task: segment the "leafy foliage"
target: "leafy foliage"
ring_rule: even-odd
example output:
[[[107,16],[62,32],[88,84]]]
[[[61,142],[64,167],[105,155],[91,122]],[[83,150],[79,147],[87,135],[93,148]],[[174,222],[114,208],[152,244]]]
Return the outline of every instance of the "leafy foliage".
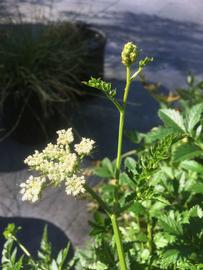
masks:
[[[145,57],[145,58],[139,61],[139,68],[142,68],[147,65],[151,63],[152,61],[153,63],[153,58],[151,57]]]
[[[106,82],[102,80],[100,79],[102,78],[96,78],[90,77],[92,78],[88,81],[82,83],[90,87],[97,89],[101,91],[106,95],[109,100],[113,102],[113,103],[119,111],[120,109],[121,111],[121,106],[117,100],[116,99],[116,89],[113,89],[111,83]]]
[[[82,82],[85,84],[89,86],[97,89],[102,91],[107,95],[112,98],[114,98],[116,95],[116,89],[112,89],[112,87],[111,83],[108,83],[102,80],[100,79],[102,78],[96,78],[90,77],[92,78],[88,81],[86,82]]]
[[[203,257],[202,253],[203,245],[203,159],[202,151],[203,145],[202,125],[203,121],[203,102],[195,100],[189,95],[180,98],[179,103],[161,103],[162,108],[158,112],[159,117],[163,121],[163,125],[154,128],[146,134],[132,132],[127,134],[137,146],[136,151],[129,151],[133,154],[123,159],[123,168],[120,178],[120,191],[117,198],[117,213],[121,214],[119,225],[124,241],[124,248],[127,264],[127,269],[134,270],[134,269],[153,270],[163,269],[194,270],[203,269]],[[110,258],[102,259],[99,255],[105,256],[106,249],[112,258],[116,258],[112,248],[115,244],[108,216],[98,208],[94,215],[95,219],[90,224],[92,228],[92,235],[95,240],[89,243],[90,247],[87,252],[79,251],[79,257],[83,265],[78,265],[79,269],[96,269],[90,266],[100,267],[96,262],[101,264],[101,269],[118,269],[117,260],[112,266]],[[98,185],[95,189],[110,206],[115,204],[114,197],[116,186],[115,179],[115,163],[106,158],[99,165],[94,172],[106,181]],[[190,79],[190,88],[194,88],[194,80]]]

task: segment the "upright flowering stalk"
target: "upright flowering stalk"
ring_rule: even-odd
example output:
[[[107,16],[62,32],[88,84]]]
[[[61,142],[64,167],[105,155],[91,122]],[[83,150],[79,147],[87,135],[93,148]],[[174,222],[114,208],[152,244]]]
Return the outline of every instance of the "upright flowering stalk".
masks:
[[[108,212],[112,224],[119,262],[121,270],[127,270],[126,262],[125,257],[121,235],[118,224],[119,207],[117,199],[118,195],[119,187],[120,183],[119,182],[121,166],[121,161],[123,138],[123,132],[124,126],[125,114],[127,103],[128,96],[130,88],[132,82],[139,74],[142,70],[144,66],[151,62],[153,59],[147,57],[140,61],[139,62],[136,72],[131,74],[131,67],[137,60],[139,52],[137,46],[131,42],[127,42],[129,43],[125,44],[121,54],[121,61],[126,68],[126,83],[123,95],[123,98],[121,103],[116,100],[116,89],[112,89],[111,84],[103,81],[100,79],[91,78],[88,82],[85,82],[86,85],[96,88],[103,91],[107,97],[115,106],[119,112],[119,121],[118,144],[117,151],[116,166],[115,177],[117,181],[115,196],[115,204],[112,210]]]

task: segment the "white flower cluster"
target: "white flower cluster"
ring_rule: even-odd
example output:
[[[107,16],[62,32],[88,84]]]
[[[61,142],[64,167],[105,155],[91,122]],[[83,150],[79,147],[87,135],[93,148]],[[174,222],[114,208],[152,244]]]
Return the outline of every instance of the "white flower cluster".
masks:
[[[42,188],[46,180],[45,177],[36,177],[30,176],[26,181],[25,183],[21,183],[20,185],[21,189],[20,193],[22,194],[22,200],[25,201],[27,200],[32,202],[33,203],[39,200],[40,194],[41,194]]]
[[[66,191],[67,195],[71,195],[76,196],[81,193],[84,193],[85,192],[84,185],[86,181],[84,176],[72,175],[72,177],[66,179],[65,186],[66,184]]]
[[[75,145],[75,151],[80,155],[88,155],[92,150],[95,142],[92,140],[88,138],[82,138],[81,142],[80,143]]]
[[[33,155],[29,156],[25,159],[25,163],[34,171],[38,172],[39,176],[37,177],[30,176],[28,180],[20,185],[21,189],[22,199],[30,201],[35,202],[39,199],[40,195],[44,188],[50,185],[58,186],[62,183],[66,184],[65,185],[65,190],[68,195],[76,196],[80,194],[85,192],[84,185],[86,181],[83,175],[81,175],[80,164],[84,156],[86,156],[90,154],[94,147],[95,142],[93,140],[86,138],[82,138],[81,142],[72,146],[74,139],[73,133],[71,127],[67,130],[61,130],[57,131],[58,136],[56,144],[49,143],[46,147],[42,152],[36,151]]]
[[[57,143],[58,145],[62,144],[60,145],[68,145],[74,141],[74,138],[73,133],[71,128],[67,130],[67,131],[63,129],[64,130],[61,130],[57,131],[58,136]]]

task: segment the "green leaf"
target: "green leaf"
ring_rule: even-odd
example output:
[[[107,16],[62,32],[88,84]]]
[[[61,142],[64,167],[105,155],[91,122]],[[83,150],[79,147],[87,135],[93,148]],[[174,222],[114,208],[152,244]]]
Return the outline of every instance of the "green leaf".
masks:
[[[162,126],[154,128],[148,133],[147,132],[145,139],[147,143],[150,143],[157,140],[162,139],[163,139],[169,135],[174,134],[174,130],[175,129],[171,128],[160,127]]]
[[[102,78],[94,78],[92,76],[90,80],[86,82],[81,82],[84,84],[97,89],[102,91],[109,96],[113,98],[116,96],[116,89],[112,89],[112,87],[111,83],[106,82],[102,80],[100,79]]]
[[[14,247],[14,240],[11,238],[10,238],[5,242],[2,253],[1,264],[2,270],[17,270],[24,269],[23,266],[23,262],[24,256],[21,256],[19,259],[16,255],[17,253],[17,249],[18,248]]]
[[[56,260],[58,266],[62,268],[64,264],[67,259],[68,254],[69,252],[70,246],[70,242],[69,242],[66,248],[65,248],[59,252]]]
[[[182,161],[191,159],[200,156],[198,155],[202,155],[202,150],[198,147],[196,145],[185,143],[186,144],[182,144],[176,147],[172,154],[172,158],[173,162],[180,162]]]
[[[97,176],[107,178],[114,178],[114,173],[115,169],[113,163],[109,160],[111,159],[105,158],[104,158],[101,163],[94,171]]]
[[[180,163],[180,167],[189,171],[191,171],[199,173],[203,173],[203,165],[202,165],[196,161],[192,160],[184,160],[184,161]]]
[[[59,270],[57,264],[55,260],[52,260],[52,264],[51,265],[50,270]]]
[[[181,132],[185,132],[186,130],[184,125],[184,121],[182,115],[177,111],[173,109],[160,109],[158,115],[159,113],[159,116],[166,126],[167,127],[172,128],[176,131]]]
[[[176,265],[177,262],[180,256],[180,251],[176,249],[170,249],[165,252],[164,253],[162,256],[162,265],[165,267],[167,267],[171,265]]]
[[[128,170],[132,170],[136,169],[137,162],[135,161],[136,160],[130,157],[127,157],[124,162],[125,169],[126,168],[130,169]]]
[[[203,183],[197,183],[193,184],[189,189],[191,189],[189,190],[198,194],[203,194]]]
[[[20,228],[22,227],[16,227],[15,224],[11,223],[13,224],[8,224],[8,225],[5,229],[3,233],[4,236],[7,240],[13,236],[16,236],[17,232],[22,229]]]
[[[183,234],[183,230],[182,225],[173,218],[170,216],[164,216],[159,219],[159,224],[164,230],[164,231],[174,235],[179,236]]]
[[[199,103],[201,104],[198,104],[194,106],[190,109],[189,110],[188,114],[187,115],[187,128],[188,132],[191,132],[198,122],[200,121],[202,112],[203,112],[203,103]]]
[[[202,132],[202,125],[201,124],[197,127],[196,132],[196,138],[199,138]]]
[[[198,205],[196,205],[192,207],[189,211],[190,218],[191,217],[199,217],[201,219],[203,216],[203,212],[202,208]]]
[[[142,68],[147,65],[151,63],[151,61],[152,63],[154,59],[152,58],[154,57],[145,57],[145,58],[139,61],[139,68]]]
[[[47,225],[44,227],[43,234],[40,245],[40,249],[38,251],[38,257],[40,264],[43,270],[44,269],[49,268],[49,266],[51,263],[51,259],[52,251],[51,244],[48,239],[48,234]]]
[[[154,195],[154,199],[159,202],[160,202],[166,205],[170,205],[170,203],[167,199],[162,196],[158,194],[159,195]]]
[[[122,185],[126,185],[134,189],[136,187],[136,183],[134,179],[132,178],[134,177],[129,177],[129,175],[128,174],[124,172],[125,173],[121,173],[119,179],[119,180]],[[136,170],[131,170],[130,173],[134,175],[138,174],[137,173]]]
[[[137,215],[142,215],[146,214],[146,210],[140,202],[137,202],[133,203],[133,205],[128,209]]]
[[[107,270],[108,268],[105,264],[99,261],[96,262],[89,265],[89,269],[94,270]]]

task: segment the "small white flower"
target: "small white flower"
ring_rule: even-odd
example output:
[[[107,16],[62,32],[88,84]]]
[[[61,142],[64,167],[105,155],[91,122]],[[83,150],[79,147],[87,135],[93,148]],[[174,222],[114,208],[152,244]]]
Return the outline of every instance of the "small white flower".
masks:
[[[34,151],[36,152],[34,154],[29,156],[24,160],[25,164],[26,164],[31,167],[35,167],[40,165],[43,161],[43,154],[38,151]]]
[[[44,156],[45,157],[50,160],[58,159],[60,157],[64,150],[58,147],[58,145],[55,145],[51,143],[50,142],[42,152]]]
[[[39,200],[40,194],[42,190],[43,186],[44,182],[45,184],[46,179],[41,177],[34,177],[31,175],[26,181],[26,182],[20,184],[21,189],[20,192],[22,195],[22,200],[25,201],[29,201],[33,203],[34,203]]]
[[[77,165],[78,163],[78,158],[76,154],[74,153],[71,153],[67,154],[62,164],[61,163],[61,168],[67,173],[72,173]]]
[[[66,191],[67,195],[71,195],[76,196],[85,192],[85,190],[84,185],[86,181],[84,176],[73,175],[73,176],[66,179],[66,184],[65,182],[66,187]]]
[[[64,129],[57,131],[58,136],[57,141],[57,145],[64,145],[64,146],[69,144],[73,142],[74,140],[73,131],[72,133],[72,128],[70,128],[67,130]]]
[[[81,142],[80,143],[75,145],[74,148],[75,146],[75,151],[80,155],[86,155],[90,154],[90,153],[92,150],[94,146],[95,142],[95,141],[88,138],[82,138]]]

